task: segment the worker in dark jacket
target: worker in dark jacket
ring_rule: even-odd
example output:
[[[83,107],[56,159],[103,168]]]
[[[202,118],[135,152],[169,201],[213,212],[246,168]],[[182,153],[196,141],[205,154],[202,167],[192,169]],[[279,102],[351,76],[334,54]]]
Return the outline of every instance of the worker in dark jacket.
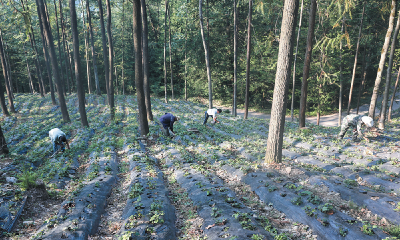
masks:
[[[170,129],[173,134],[175,134],[175,133],[173,129],[173,126],[176,121],[179,121],[180,118],[172,115],[171,113],[165,113],[164,115],[159,118],[161,119],[159,119],[163,126],[163,132],[165,136],[169,137],[170,135],[169,131]]]

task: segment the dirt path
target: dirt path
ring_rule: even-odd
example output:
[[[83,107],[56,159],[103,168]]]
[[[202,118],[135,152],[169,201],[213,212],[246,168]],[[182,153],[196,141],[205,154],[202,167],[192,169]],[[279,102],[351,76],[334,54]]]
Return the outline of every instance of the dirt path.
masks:
[[[338,121],[339,113],[335,113],[335,114],[326,115],[320,117],[320,125],[326,127],[334,127],[338,126]],[[253,117],[265,119],[270,119],[270,114],[266,114],[254,111],[249,111],[248,113],[249,117]],[[367,114],[369,109],[369,105],[366,104],[361,106],[360,105],[359,112],[360,115]],[[394,102],[393,106],[392,111],[397,111],[400,107],[400,99],[396,99],[398,100]],[[306,121],[310,123],[317,124],[317,117],[308,117],[307,116]],[[237,115],[243,117],[245,112],[244,109],[237,109]],[[352,109],[349,114],[356,114],[356,109]],[[342,118],[346,116],[346,110],[343,110],[342,117]],[[291,121],[291,117],[290,116],[286,116],[286,121]],[[379,114],[380,110],[380,109],[376,108],[376,113]],[[295,116],[295,122],[298,118],[298,116]],[[227,109],[229,108],[225,108],[223,109]]]

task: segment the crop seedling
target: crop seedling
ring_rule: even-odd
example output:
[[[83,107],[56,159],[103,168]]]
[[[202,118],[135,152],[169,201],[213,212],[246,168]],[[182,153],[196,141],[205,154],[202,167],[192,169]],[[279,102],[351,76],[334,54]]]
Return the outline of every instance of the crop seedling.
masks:
[[[275,235],[274,240],[289,240],[289,237],[285,234],[287,233],[282,233],[278,235]]]
[[[308,196],[307,201],[315,205],[317,205],[321,203],[321,201],[319,197],[316,195],[312,194]]]
[[[334,210],[333,212],[333,206],[331,204],[327,203],[324,204],[319,206],[318,207],[318,208],[321,212],[329,214],[333,214]]]
[[[215,218],[220,216],[222,212],[222,210],[220,210],[216,207],[213,207],[212,209],[211,216]]]
[[[312,206],[306,206],[302,208],[305,212],[307,215],[311,217],[312,216],[316,216],[316,209],[311,207]]]
[[[345,237],[348,233],[348,229],[345,229],[341,227],[339,229],[339,234],[343,237]]]
[[[349,179],[345,179],[344,184],[345,182],[346,187],[356,187],[358,186],[358,182],[355,180]]]
[[[374,233],[373,228],[377,228],[376,227],[375,225],[371,227],[371,225],[367,223],[364,223],[362,227],[361,226],[361,230],[363,233],[371,236],[375,234]]]
[[[268,191],[271,192],[272,192],[278,189],[277,187],[272,185],[273,186],[268,187]]]
[[[301,197],[296,197],[292,199],[291,200],[292,204],[297,205],[298,206],[302,204],[303,202]]]
[[[225,225],[227,221],[227,219],[226,218],[222,218],[220,219],[216,219],[215,224],[218,225]]]
[[[249,213],[242,213],[238,212],[232,215],[235,219],[237,219],[244,229],[255,230],[256,228],[252,223],[252,222],[248,214]]]
[[[264,238],[262,235],[258,234],[253,234],[251,238],[253,240],[263,240]]]

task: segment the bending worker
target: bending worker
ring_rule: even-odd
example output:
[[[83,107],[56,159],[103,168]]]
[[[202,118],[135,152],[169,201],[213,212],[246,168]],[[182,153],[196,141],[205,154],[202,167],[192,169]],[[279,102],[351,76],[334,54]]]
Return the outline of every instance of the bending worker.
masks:
[[[362,135],[361,129],[362,125],[366,125],[369,129],[370,128],[372,127],[374,123],[372,118],[367,116],[352,114],[350,114],[343,118],[343,122],[341,126],[341,130],[339,134],[339,138],[342,139],[347,131],[350,127],[353,128],[353,135],[352,140],[355,141],[357,140],[357,137]]]
[[[207,122],[209,117],[211,116],[213,118],[213,122],[215,123],[219,123],[219,121],[217,121],[217,116],[216,116],[217,114],[222,112],[222,110],[221,109],[217,109],[213,108],[214,109],[208,109],[205,113],[205,118],[203,124],[204,126]]]
[[[64,153],[65,148],[64,143],[66,143],[68,149],[70,149],[68,141],[64,132],[57,128],[55,128],[49,131],[49,136],[53,144],[53,150],[55,154],[59,147],[61,147],[61,149]]]
[[[173,130],[173,126],[176,121],[179,121],[180,118],[172,115],[171,113],[165,113],[164,115],[159,118],[161,119],[159,119],[163,126],[163,131],[164,135],[168,137],[170,136],[169,129],[170,129],[173,134],[175,134]]]

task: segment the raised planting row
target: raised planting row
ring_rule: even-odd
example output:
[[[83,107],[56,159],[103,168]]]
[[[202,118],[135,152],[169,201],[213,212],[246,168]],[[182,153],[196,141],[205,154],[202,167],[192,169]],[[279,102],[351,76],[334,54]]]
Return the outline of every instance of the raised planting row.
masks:
[[[245,120],[223,113],[218,118],[221,124],[203,126],[205,105],[180,101],[171,101],[167,104],[158,99],[152,99],[154,121],[149,123],[150,133],[144,140],[139,134],[136,96],[116,96],[116,113],[114,122],[110,121],[110,110],[105,96],[86,95],[86,107],[90,128],[80,128],[77,98],[75,94],[66,97],[71,123],[63,124],[59,108],[52,106],[50,98],[41,99],[27,98],[18,105],[23,114],[9,117],[7,136],[14,139],[11,150],[16,153],[14,164],[7,164],[8,174],[22,172],[17,184],[30,183],[32,178],[40,177],[45,183],[52,200],[48,214],[30,218],[24,212],[17,232],[26,231],[20,237],[35,235],[37,239],[101,239],[106,238],[129,239],[379,239],[399,236],[398,198],[399,168],[398,151],[400,143],[396,136],[400,132],[398,119],[388,125],[388,130],[379,136],[369,135],[370,142],[363,141],[355,143],[335,138],[339,128],[325,128],[309,125],[307,129],[298,130],[297,123],[286,122],[284,145],[284,163],[270,166],[263,165],[268,129],[268,121],[253,118]],[[49,159],[51,148],[47,126],[59,127],[68,134],[72,148]],[[182,118],[174,126],[176,136],[172,139],[162,136],[158,120],[167,111]],[[15,185],[9,184],[1,190],[14,192],[11,198],[23,200],[24,192],[16,194]],[[198,128],[198,133],[188,132],[189,128]],[[28,106],[33,109],[26,115]],[[28,207],[38,206],[28,202]],[[34,129],[25,133],[26,128]]]

